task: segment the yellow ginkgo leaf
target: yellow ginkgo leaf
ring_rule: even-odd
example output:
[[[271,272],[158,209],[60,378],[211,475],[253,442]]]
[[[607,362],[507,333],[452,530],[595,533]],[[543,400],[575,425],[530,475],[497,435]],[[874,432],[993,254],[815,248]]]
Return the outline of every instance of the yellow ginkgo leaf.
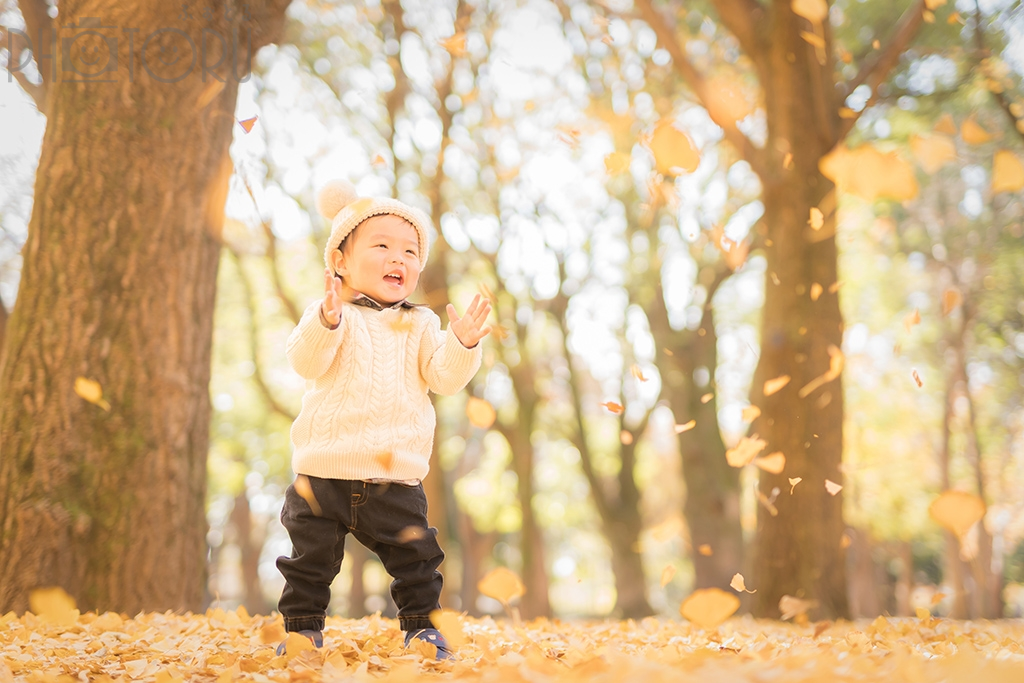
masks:
[[[946,113],[939,119],[934,128],[934,132],[949,135],[953,135],[957,134],[958,130],[954,120],[951,114]]]
[[[464,32],[459,32],[443,40],[438,41],[440,45],[454,57],[463,57],[466,53],[466,47],[467,37]]]
[[[624,409],[623,406],[617,403],[609,401],[599,404],[603,407],[607,408],[611,412],[617,414],[622,413]]]
[[[785,455],[781,452],[775,452],[766,456],[755,459],[752,463],[761,470],[774,474],[779,474],[785,469],[786,460]]]
[[[994,154],[992,177],[992,190],[993,194],[1004,192],[1017,192],[1024,189],[1024,166],[1018,156],[1007,150],[999,150]]]
[[[633,377],[642,382],[646,382],[648,379],[643,373],[641,369],[636,363],[631,366],[631,373]]]
[[[791,487],[791,495],[793,494],[796,485],[802,481],[802,477],[791,477],[787,479]]]
[[[815,24],[821,24],[828,15],[828,7],[825,0],[791,0],[791,8],[793,13],[805,18]]]
[[[46,622],[58,626],[71,626],[77,622],[79,615],[75,600],[59,587],[55,586],[35,589],[29,592],[29,607],[32,613],[38,616]]]
[[[714,398],[714,394],[709,392],[701,396],[700,399],[701,404],[706,404]]]
[[[621,430],[620,435],[620,442],[624,445],[631,445],[634,440],[633,434],[627,430]]]
[[[506,606],[513,600],[525,594],[525,587],[517,574],[505,567],[498,567],[487,573],[478,583],[477,588],[482,594],[497,600]]]
[[[671,119],[664,119],[656,125],[653,133],[648,137],[644,141],[654,157],[657,171],[666,176],[677,175],[681,172],[690,173],[697,169],[700,159],[700,155],[689,136],[677,128]]]
[[[689,422],[682,424],[676,424],[674,428],[675,433],[680,434],[690,430],[694,428],[696,424],[696,420],[690,420]]]
[[[957,289],[949,288],[944,291],[942,298],[942,314],[944,317],[948,315],[959,306],[962,301],[962,296]]]
[[[727,450],[726,455],[727,461],[730,466],[738,468],[749,464],[767,445],[766,441],[758,438],[755,434],[753,437],[742,437],[737,445],[733,448]]]
[[[841,144],[819,160],[819,168],[824,175],[835,183],[841,191],[858,196],[868,201],[884,198],[900,201],[912,199],[917,196],[919,189],[913,167],[895,152],[881,152],[869,143],[852,150]]]
[[[984,517],[986,509],[984,501],[978,496],[962,491],[948,490],[939,495],[929,506],[929,515],[939,524],[959,537],[963,537],[971,527]]]
[[[618,175],[628,171],[631,163],[631,155],[621,152],[613,152],[605,156],[604,161],[607,175]]]
[[[429,617],[432,623],[442,634],[450,645],[454,647],[460,647],[468,643],[463,630],[459,613],[445,609],[431,611]]]
[[[243,129],[246,134],[250,133],[255,123],[259,117],[255,116],[244,120],[237,121]]]
[[[948,135],[938,134],[923,136],[912,136],[910,142],[912,152],[924,171],[928,174],[934,174],[943,166],[950,161],[954,161],[957,157],[955,145],[952,139]]]
[[[947,4],[947,0],[925,0],[925,4],[928,10],[932,10],[933,11],[939,7]]]
[[[911,328],[921,322],[920,310],[916,309],[906,316],[904,320],[904,325],[905,329],[909,332]]]
[[[966,143],[974,145],[983,144],[992,140],[993,136],[976,122],[972,115],[962,123],[960,131],[961,137]]]
[[[414,525],[410,525],[400,530],[396,537],[397,541],[402,544],[407,544],[425,538],[427,531],[422,527]]]
[[[738,610],[740,606],[739,598],[718,588],[707,588],[695,591],[680,605],[680,612],[683,618],[704,629],[712,629],[722,624]]]
[[[753,422],[756,418],[760,416],[761,412],[760,408],[754,405],[749,405],[742,409],[741,417],[745,422]]]
[[[837,495],[843,488],[843,486],[832,481],[826,478],[825,483],[825,487],[828,493],[833,496]]]
[[[698,552],[700,555],[708,557],[713,556],[713,551],[712,547],[708,544],[701,544],[698,548]]]
[[[76,378],[74,388],[76,394],[83,399],[98,406],[106,411],[110,412],[110,404],[103,398],[101,385],[97,382],[80,376]]]
[[[812,301],[817,301],[820,296],[824,290],[820,283],[815,282],[811,284],[810,291],[810,297]]]
[[[293,487],[296,493],[306,501],[315,516],[322,516],[323,512],[321,507],[313,492],[309,478],[303,474],[299,474],[293,483]]]
[[[707,106],[708,110],[718,118],[732,122],[739,121],[754,113],[757,108],[757,102],[752,90],[744,86],[743,82],[736,75],[728,73],[720,73],[709,79],[706,90]]]
[[[492,426],[496,418],[496,412],[493,406],[489,402],[484,399],[472,396],[468,398],[466,406],[466,413],[469,420],[473,426],[483,429],[487,429]]]
[[[784,595],[780,600],[779,605],[782,620],[786,620],[801,615],[818,606],[818,601],[803,599],[788,595]]]
[[[813,32],[807,31],[801,31],[800,36],[804,41],[813,46],[819,48],[824,48],[826,44],[823,37]]]
[[[741,573],[736,573],[732,578],[730,585],[735,591],[740,592],[755,593],[757,590],[748,590],[745,585],[745,580]]]
[[[844,356],[839,348],[834,345],[830,345],[827,350],[830,355],[830,363],[829,370],[816,378],[803,387],[798,393],[799,398],[804,398],[821,386],[836,379],[841,374],[844,364]]]
[[[763,393],[765,397],[770,396],[776,393],[783,388],[790,382],[791,378],[789,375],[783,375],[778,377],[765,381],[763,387]]]
[[[809,211],[809,218],[808,223],[813,230],[819,230],[823,227],[824,221],[823,212],[817,207],[811,207]]]
[[[285,657],[290,660],[298,655],[302,652],[316,649],[310,638],[296,631],[289,632],[284,642],[285,648]]]
[[[676,572],[676,567],[673,565],[668,565],[663,569],[660,581],[661,588],[669,584]]]

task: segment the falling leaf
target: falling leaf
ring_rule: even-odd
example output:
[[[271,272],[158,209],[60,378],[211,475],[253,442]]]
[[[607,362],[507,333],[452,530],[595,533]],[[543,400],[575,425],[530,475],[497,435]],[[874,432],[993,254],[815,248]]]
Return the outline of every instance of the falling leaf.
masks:
[[[923,382],[917,370],[912,368],[912,376],[916,383],[919,388],[923,387]]]
[[[957,158],[955,143],[948,135],[938,134],[923,136],[912,136],[910,142],[912,152],[924,171],[930,175],[935,173],[947,163],[953,161]]]
[[[828,15],[828,8],[826,0],[792,0],[791,4],[791,8],[794,14],[803,17],[814,24],[821,24]]]
[[[934,128],[934,132],[949,135],[955,135],[958,131],[957,127],[951,114],[945,113],[939,120]]]
[[[464,633],[459,613],[445,609],[431,611],[429,617],[432,624],[439,630],[450,645],[457,648],[466,645],[468,641]]]
[[[621,152],[613,152],[605,156],[604,161],[607,175],[618,175],[628,171],[631,163],[631,155]]]
[[[881,152],[873,144],[865,144],[851,150],[841,143],[819,161],[819,170],[836,184],[840,191],[858,196],[869,202],[881,198],[886,198],[898,201],[913,199],[919,193],[919,187],[913,167],[895,151]]]
[[[706,89],[707,109],[715,114],[716,118],[733,122],[743,120],[757,111],[758,103],[753,89],[748,87],[739,75],[725,70],[719,69],[713,77],[708,81]]]
[[[964,26],[966,23],[962,18],[959,12],[952,12],[947,19],[947,23],[951,25],[955,23],[959,23]]]
[[[732,578],[730,585],[735,591],[739,592],[756,593],[756,590],[748,590],[745,585],[744,577],[740,573],[736,573]]]
[[[700,397],[701,404],[706,404],[713,399],[714,395],[713,393],[706,393]]]
[[[796,616],[804,614],[809,610],[818,606],[818,600],[807,600],[788,595],[784,595],[780,600],[779,605],[779,609],[781,613],[781,619],[785,621]]]
[[[250,133],[254,125],[258,118],[258,115],[244,120],[237,121],[242,128],[246,134]]]
[[[825,621],[816,622],[814,628],[814,633],[813,637],[816,638],[830,628],[833,624],[833,622],[829,620],[823,620]]]
[[[999,150],[994,155],[992,175],[992,191],[994,195],[1003,192],[1017,192],[1024,189],[1024,166],[1018,156],[1007,150]]]
[[[880,49],[881,47],[880,41],[877,39],[872,42],[872,45],[873,49]]]
[[[796,485],[802,481],[802,477],[793,477],[788,479],[788,481],[791,486],[791,496],[793,493]]]
[[[828,288],[829,293],[835,293],[842,287],[842,282],[838,281],[831,284]]]
[[[60,587],[54,586],[34,589],[29,594],[29,607],[31,612],[45,621],[56,626],[66,627],[74,624],[78,621],[79,615],[74,598],[70,596]]]
[[[785,467],[786,461],[785,455],[781,452],[775,452],[766,456],[758,458],[753,461],[754,465],[764,471],[774,474],[781,474]]]
[[[793,157],[792,153],[788,152],[784,155],[783,163],[783,167],[788,170],[792,169],[793,165]]]
[[[826,44],[823,37],[809,31],[801,31],[800,36],[804,41],[813,46],[819,48],[824,48]]]
[[[660,583],[661,587],[664,587],[670,583],[677,570],[674,565],[667,565],[663,570],[661,576]]]
[[[293,484],[295,492],[306,501],[314,515],[319,517],[323,515],[323,511],[316,498],[312,489],[310,480],[305,474],[298,474]]]
[[[815,230],[819,230],[823,227],[824,219],[822,211],[817,207],[811,207],[809,211],[809,216],[808,224]]]
[[[504,567],[497,567],[486,574],[478,583],[477,588],[482,594],[495,599],[506,605],[515,599],[525,594],[526,590],[518,575]]]
[[[468,398],[466,406],[466,414],[471,424],[476,427],[483,429],[487,429],[492,426],[496,418],[496,412],[493,406],[489,402],[484,399],[472,396]]]
[[[915,309],[912,313],[908,314],[904,320],[904,326],[908,333],[914,325],[918,325],[921,321],[921,317],[918,309]]]
[[[852,545],[853,541],[849,534],[844,532],[840,539],[840,543],[839,544],[841,549],[847,549]]]
[[[394,452],[383,452],[374,457],[376,463],[380,464],[383,469],[387,470],[391,470],[393,464],[394,456]]]
[[[674,121],[670,119],[664,119],[656,124],[653,134],[643,140],[654,157],[657,171],[666,176],[678,175],[679,171],[690,173],[697,169],[700,159],[700,155],[690,138],[676,127]]]
[[[773,395],[783,388],[790,382],[791,378],[789,375],[781,375],[781,376],[765,381],[763,387],[763,394],[767,397]]]
[[[829,370],[802,387],[798,394],[799,398],[804,398],[820,387],[838,378],[841,373],[844,366],[844,356],[837,346],[829,344],[828,351],[830,358]]]
[[[840,492],[844,487],[826,478],[825,483],[825,487],[827,491],[830,495],[834,496]]]
[[[752,422],[760,416],[761,412],[760,408],[754,405],[749,405],[743,408],[741,416],[744,421],[748,422]]]
[[[722,624],[738,610],[740,606],[739,598],[718,588],[707,588],[695,591],[680,605],[680,614],[690,622],[704,629],[712,629]]]
[[[696,420],[691,420],[684,424],[676,424],[674,428],[676,434],[680,434],[690,430],[694,428],[696,424]]]
[[[708,557],[713,556],[713,551],[712,547],[708,544],[701,544],[698,548],[698,553],[703,556]]]
[[[961,137],[966,143],[973,145],[983,144],[992,140],[993,136],[976,122],[972,115],[962,123],[960,131]]]
[[[943,6],[947,4],[947,0],[925,0],[925,5],[928,10],[934,11],[939,7]]]
[[[812,283],[810,290],[810,297],[812,301],[817,301],[823,291],[823,287],[818,283]]]
[[[942,298],[942,315],[945,317],[960,305],[962,298],[960,292],[952,287],[944,291]]]
[[[620,442],[624,445],[631,445],[634,439],[633,434],[627,430],[621,430],[620,435]]]
[[[488,300],[493,308],[497,309],[497,299],[495,295],[488,285],[484,282],[480,282],[478,288],[479,291],[482,297]]]
[[[636,363],[631,366],[631,373],[633,377],[642,382],[648,381],[648,377],[645,377],[641,369]]]
[[[774,503],[774,494],[772,498],[767,497],[760,489],[756,483],[753,488],[756,497],[758,501],[773,517],[778,516],[778,510]],[[778,488],[773,490],[777,492]]]
[[[107,401],[103,399],[101,386],[98,382],[82,377],[76,377],[74,388],[76,394],[83,399],[98,406],[109,413],[110,405]]]
[[[387,162],[385,158],[380,154],[376,154],[372,160],[371,165],[377,168],[382,168],[387,166]]]
[[[619,414],[623,412],[623,406],[617,403],[613,402],[607,402],[599,404],[608,409],[611,413]]]
[[[426,530],[422,527],[414,525],[410,525],[400,530],[396,537],[397,541],[402,544],[407,544],[425,538],[426,534]]]
[[[922,16],[923,20],[927,23],[934,23],[935,19],[934,13],[928,10],[922,10]]]
[[[939,495],[929,506],[929,514],[933,520],[959,537],[963,537],[972,526],[984,517],[986,509],[984,501],[978,496],[962,491],[948,490]]]
[[[666,356],[673,357],[674,353],[671,349],[666,348],[662,349]]]
[[[463,32],[459,32],[445,39],[437,42],[453,57],[459,58],[466,56],[467,35]]]
[[[737,468],[742,467],[750,463],[767,445],[766,441],[758,438],[755,434],[753,437],[742,437],[737,445],[733,448],[727,450],[726,457],[729,465]]]

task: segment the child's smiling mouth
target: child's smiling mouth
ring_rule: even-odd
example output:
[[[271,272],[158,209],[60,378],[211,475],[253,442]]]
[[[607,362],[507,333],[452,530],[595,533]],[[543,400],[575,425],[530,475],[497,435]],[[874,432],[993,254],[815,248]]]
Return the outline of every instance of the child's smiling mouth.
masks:
[[[389,284],[396,286],[401,286],[404,282],[404,277],[399,273],[395,272],[386,274],[383,279]]]

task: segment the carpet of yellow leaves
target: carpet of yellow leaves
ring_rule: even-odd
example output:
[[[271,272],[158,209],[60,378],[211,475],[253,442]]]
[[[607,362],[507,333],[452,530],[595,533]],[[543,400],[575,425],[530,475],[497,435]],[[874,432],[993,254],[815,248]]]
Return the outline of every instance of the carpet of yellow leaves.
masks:
[[[62,626],[30,614],[0,616],[0,682],[140,681],[170,683],[177,681],[383,681],[411,683],[423,677],[485,682],[640,681],[647,683],[691,681],[809,682],[844,681],[1018,683],[1024,679],[1024,622],[965,622],[932,618],[808,624],[802,625],[735,617],[714,630],[704,630],[683,621],[650,618],[642,621],[532,621],[516,626],[512,621],[458,617],[465,640],[455,661],[434,661],[434,646],[424,643],[405,651],[397,621],[376,616],[358,620],[328,618],[323,648],[276,656],[274,648],[284,636],[279,617],[250,616],[244,611],[212,610],[203,615],[143,613],[132,619],[112,613],[82,615]]]

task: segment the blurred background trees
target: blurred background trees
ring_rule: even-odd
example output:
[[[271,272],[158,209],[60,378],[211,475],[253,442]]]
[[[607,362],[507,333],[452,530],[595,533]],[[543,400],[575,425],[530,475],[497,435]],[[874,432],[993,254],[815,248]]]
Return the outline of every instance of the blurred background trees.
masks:
[[[516,570],[528,588],[518,605],[523,617],[676,614],[680,599],[697,587],[727,588],[735,572],[746,575],[754,614],[777,617],[782,594],[818,601],[812,617],[906,614],[919,607],[956,616],[989,617],[1020,613],[1024,367],[1021,62],[1013,60],[1023,17],[1016,4],[751,2],[663,3],[513,2],[345,3],[297,0],[290,6],[280,44],[263,49],[240,92],[235,119],[258,117],[250,132],[236,125],[214,321],[207,507],[208,601],[266,612],[275,606],[281,583],[272,560],[289,549],[276,515],[290,474],[288,432],[303,386],[283,361],[282,345],[303,306],[320,294],[319,265],[327,227],[312,207],[316,189],[333,177],[348,177],[363,194],[394,195],[428,210],[439,230],[417,299],[440,311],[449,300],[461,309],[479,290],[492,298],[499,330],[486,344],[484,367],[463,395],[437,399],[438,427],[429,491],[432,518],[445,540],[446,605],[480,615],[502,609],[475,589],[480,576],[498,565]],[[36,148],[7,141],[1,159],[0,297],[7,312],[24,291],[18,284]],[[392,613],[386,576],[375,558],[351,546],[334,597],[341,614]],[[928,507],[946,489],[970,492],[986,504],[985,520],[958,539],[929,516]],[[8,82],[0,92],[23,126],[33,120],[28,97]],[[18,26],[13,3],[2,24]],[[765,382],[790,377],[776,394]]]

